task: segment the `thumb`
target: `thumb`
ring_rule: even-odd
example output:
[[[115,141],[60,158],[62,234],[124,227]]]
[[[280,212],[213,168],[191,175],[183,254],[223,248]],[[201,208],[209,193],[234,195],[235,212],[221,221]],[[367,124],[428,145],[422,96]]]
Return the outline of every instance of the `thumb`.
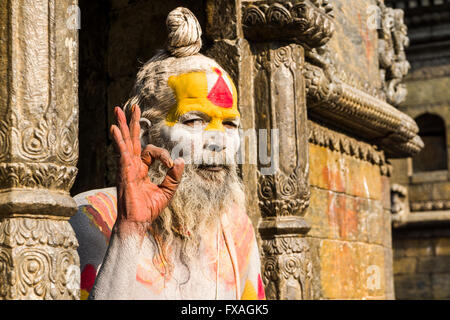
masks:
[[[168,171],[166,176],[163,182],[159,186],[160,190],[166,195],[168,202],[172,198],[181,180],[185,165],[183,158],[179,158],[174,161],[173,167]]]

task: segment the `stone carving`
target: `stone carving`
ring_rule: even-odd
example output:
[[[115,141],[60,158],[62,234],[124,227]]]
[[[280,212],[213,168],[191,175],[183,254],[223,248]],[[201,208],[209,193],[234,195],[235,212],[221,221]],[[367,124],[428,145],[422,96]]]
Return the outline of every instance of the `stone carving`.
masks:
[[[293,236],[275,237],[270,240],[264,240],[262,246],[262,253],[264,264],[263,280],[267,298],[275,300],[297,300],[312,299],[312,264],[309,258],[309,247],[305,239]]]
[[[24,111],[22,115],[19,110],[12,109],[10,112],[9,121],[0,121],[0,142],[3,159],[8,151],[27,161],[40,162],[50,161],[52,157],[56,156],[59,163],[69,166],[75,166],[77,161],[78,151],[78,141],[77,137],[78,119],[78,112],[77,108],[73,108],[67,118],[52,117],[50,110],[44,111],[42,115],[33,123],[30,119],[29,113]]]
[[[76,250],[78,244],[70,224],[66,221],[54,221],[16,218],[4,220],[0,224],[0,300],[5,299],[79,299],[79,262]]]
[[[258,188],[259,206],[262,218],[259,225],[259,230],[262,238],[263,278],[266,290],[266,294],[269,299],[308,299],[312,297],[311,290],[312,270],[308,246],[305,239],[298,237],[307,233],[310,228],[302,217],[309,204],[310,193],[308,177],[309,173],[308,160],[308,138],[306,108],[301,69],[304,63],[303,48],[294,44],[280,46],[266,44],[256,47],[257,53],[254,59],[254,69],[255,105],[257,117],[256,122],[258,129],[279,130],[279,150],[275,145],[277,141],[270,140],[266,151],[279,151],[279,156],[272,159],[279,168],[269,175],[263,174],[264,168],[260,164],[258,174]],[[282,10],[277,7],[272,10]]]
[[[306,50],[306,62],[304,72],[308,103],[308,111],[319,119],[333,121],[334,125],[347,130],[350,129],[357,130],[363,138],[374,140],[387,151],[390,157],[404,157],[419,152],[423,147],[423,143],[418,134],[418,128],[413,119],[398,110],[388,103],[343,82],[338,75],[329,56],[325,47],[318,50]]]
[[[403,221],[406,219],[410,211],[409,207],[408,196],[408,191],[406,187],[398,184],[391,184],[391,205],[392,219],[394,222]]]
[[[9,130],[9,127],[7,122],[3,120],[0,120],[0,161],[4,161],[9,150],[9,139],[7,139]]]
[[[385,176],[390,176],[392,167],[386,159],[384,152],[377,147],[357,140],[322,126],[312,121],[308,121],[309,133],[309,142],[316,145],[328,148],[333,151],[336,151],[356,158],[357,159],[369,162],[380,167],[381,174]]]
[[[429,211],[446,210],[450,210],[450,200],[433,200],[431,201],[415,201],[410,203],[410,205],[411,211],[415,212],[422,211]]]
[[[77,172],[78,143],[77,58],[77,33],[66,26],[68,7],[77,4],[75,0],[37,0],[33,1],[10,1],[0,8],[2,16],[8,19],[0,19],[0,29],[10,30],[0,44],[0,48],[5,45],[8,49],[6,55],[1,57],[0,78],[4,81],[7,94],[0,95],[0,272],[0,299],[79,299],[79,262],[76,250],[78,244],[73,231],[67,220],[76,210],[76,204],[69,194]]]
[[[418,128],[413,119],[400,112],[393,106],[401,102],[405,95],[404,87],[401,83],[409,68],[404,51],[408,41],[406,35],[406,28],[403,22],[402,11],[386,8],[381,0],[379,4],[382,12],[382,25],[386,27],[390,26],[389,33],[383,33],[383,37],[380,41],[380,70],[384,85],[382,92],[368,84],[361,85],[345,72],[336,68],[332,54],[326,44],[312,48],[307,48],[305,52],[306,61],[304,69],[305,82],[308,102],[308,110],[313,118],[331,121],[334,125],[343,129],[358,131],[362,138],[373,140],[385,149],[390,157],[405,157],[418,152],[423,148],[423,143],[418,135]]]
[[[42,164],[38,163],[34,164],[16,163],[0,163],[0,186],[7,188],[39,188],[69,191],[73,184],[77,173],[77,167],[72,167],[60,166],[49,163]]]
[[[407,35],[407,28],[404,22],[404,14],[403,10],[390,8],[385,5],[383,0],[376,0],[380,9],[381,17],[380,28],[378,30],[379,36],[378,47],[378,51],[381,77],[383,86],[382,91],[388,103],[397,106],[405,100],[407,93],[406,85],[402,83],[404,77],[409,73],[410,65],[406,58],[405,48],[409,46],[409,39]]]
[[[309,188],[300,182],[298,171],[297,170],[288,176],[282,173],[277,173],[273,175],[269,176],[260,175],[258,189],[259,203],[262,215],[266,217],[275,216],[288,216],[297,214],[302,212],[309,206]]]
[[[328,0],[317,0],[313,1],[305,0],[296,0],[292,1],[247,1],[243,2],[243,26],[246,37],[253,40],[263,41],[287,39],[298,42],[303,42],[312,47],[320,46],[328,42],[334,31],[334,25],[331,18],[332,18],[333,7]]]
[[[302,146],[307,144],[306,117],[305,110],[302,110],[301,96],[296,96],[300,82],[299,76],[301,76],[300,66],[302,62],[302,51],[297,45],[290,45],[272,49],[264,49],[255,57],[255,66],[257,70],[255,77],[256,86],[275,93],[270,97],[270,101],[257,101],[255,105],[261,105],[258,129],[268,129],[272,127],[280,130],[279,137],[280,151],[279,158],[289,157],[289,161],[284,161],[280,169],[270,175],[259,174],[258,192],[260,199],[260,206],[262,217],[298,215],[308,206],[309,200],[308,169],[307,165],[308,159],[306,150],[302,150]],[[293,106],[286,106],[284,98],[289,96],[294,101],[289,101]],[[259,94],[256,94],[257,99],[266,99]],[[274,142],[271,142],[269,148],[275,149]],[[271,161],[276,163],[276,158]],[[281,145],[290,146],[285,148]],[[266,78],[267,73],[270,78]]]

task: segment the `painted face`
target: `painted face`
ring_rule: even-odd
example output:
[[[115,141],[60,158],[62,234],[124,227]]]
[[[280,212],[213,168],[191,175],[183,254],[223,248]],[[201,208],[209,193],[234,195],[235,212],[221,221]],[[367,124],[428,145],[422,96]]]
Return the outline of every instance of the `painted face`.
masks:
[[[234,157],[238,150],[240,141],[238,131],[240,115],[237,108],[237,91],[231,79],[218,68],[213,68],[209,71],[203,72],[194,72],[170,77],[168,83],[173,90],[176,97],[177,103],[169,112],[166,118],[166,136],[177,145],[172,151],[172,157],[182,156],[187,163],[202,164],[210,166],[235,163]]]

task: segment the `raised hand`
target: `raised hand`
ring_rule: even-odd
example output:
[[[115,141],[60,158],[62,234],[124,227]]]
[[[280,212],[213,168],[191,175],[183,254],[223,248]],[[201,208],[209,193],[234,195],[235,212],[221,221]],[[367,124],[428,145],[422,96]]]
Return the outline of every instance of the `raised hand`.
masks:
[[[140,122],[141,112],[139,106],[135,105],[132,109],[132,117],[128,128],[125,115],[121,108],[116,107],[115,112],[117,124],[111,127],[111,132],[116,148],[120,154],[117,178],[118,210],[118,215],[116,224],[119,228],[119,232],[126,233],[137,232],[142,236],[151,224],[170,202],[180,182],[184,167],[183,159],[172,160],[167,150],[150,145],[141,150],[140,133]],[[148,176],[148,171],[150,164],[155,160],[159,160],[170,169],[161,185],[152,184]]]

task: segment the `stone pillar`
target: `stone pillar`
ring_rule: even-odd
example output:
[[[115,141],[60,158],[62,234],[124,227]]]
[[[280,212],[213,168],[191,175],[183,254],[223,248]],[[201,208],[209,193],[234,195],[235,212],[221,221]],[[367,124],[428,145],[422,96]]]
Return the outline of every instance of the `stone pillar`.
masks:
[[[231,74],[238,86],[241,116],[244,129],[256,129],[258,140],[258,161],[254,164],[246,162],[242,167],[243,178],[246,183],[249,198],[248,211],[255,225],[258,224],[263,268],[262,273],[268,299],[312,299],[312,265],[308,243],[304,237],[310,228],[303,217],[309,202],[309,182],[308,129],[306,103],[306,93],[304,77],[305,54],[304,46],[312,48],[324,45],[330,38],[333,32],[333,24],[328,15],[331,9],[325,1],[263,1],[226,0],[216,1],[208,0],[207,5],[207,36],[214,42],[209,52]],[[264,155],[272,156],[270,163],[265,162]],[[250,196],[257,194],[258,198]]]
[[[76,250],[78,243],[68,220],[76,211],[76,204],[69,193],[77,172],[76,165],[78,154],[78,101],[77,97],[78,61],[78,37],[76,27],[76,0],[6,0],[0,2],[0,299],[79,299],[79,260]]]

